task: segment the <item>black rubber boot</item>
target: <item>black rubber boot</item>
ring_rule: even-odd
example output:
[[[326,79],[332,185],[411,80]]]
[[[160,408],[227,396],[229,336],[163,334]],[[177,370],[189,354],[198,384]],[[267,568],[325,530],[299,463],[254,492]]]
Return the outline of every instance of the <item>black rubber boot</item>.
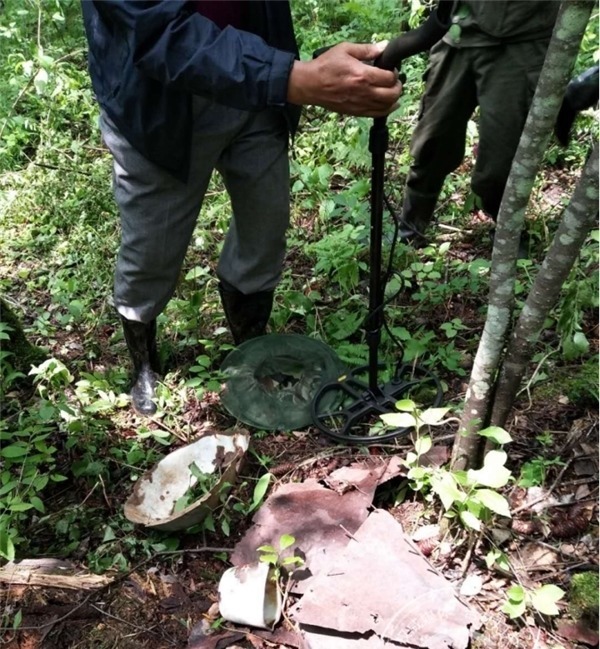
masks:
[[[266,334],[266,328],[272,310],[274,291],[264,291],[246,295],[234,289],[225,287],[221,282],[219,288],[220,297],[229,327],[236,346],[250,339]]]
[[[124,336],[133,364],[134,373],[132,387],[130,392],[132,401],[132,405],[136,413],[145,416],[150,416],[156,413],[157,408],[155,400],[159,368],[158,357],[156,345],[156,319],[147,324],[122,318]]]
[[[402,242],[418,248],[427,245],[427,240],[425,236],[425,231],[432,219],[432,217],[437,201],[437,196],[434,197],[418,194],[412,190],[406,188],[402,211],[399,221],[398,239]]]

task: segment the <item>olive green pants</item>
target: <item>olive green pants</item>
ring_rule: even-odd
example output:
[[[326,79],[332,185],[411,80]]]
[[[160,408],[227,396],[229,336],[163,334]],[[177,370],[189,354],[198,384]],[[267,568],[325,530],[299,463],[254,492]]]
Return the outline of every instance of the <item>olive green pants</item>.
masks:
[[[460,165],[464,156],[467,125],[477,106],[480,110],[478,123],[479,139],[477,156],[471,182],[473,192],[479,196],[484,210],[496,218],[510,169],[544,60],[548,41],[538,41],[469,48],[457,48],[440,41],[431,51],[429,66],[425,74],[426,89],[422,99],[419,118],[411,143],[412,164],[407,178],[402,216],[403,225],[422,234],[431,220],[445,177]]]

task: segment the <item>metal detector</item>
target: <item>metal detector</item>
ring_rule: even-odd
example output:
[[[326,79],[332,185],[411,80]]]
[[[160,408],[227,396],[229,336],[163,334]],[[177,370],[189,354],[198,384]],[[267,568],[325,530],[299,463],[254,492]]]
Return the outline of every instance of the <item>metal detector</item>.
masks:
[[[439,380],[427,369],[411,364],[398,365],[391,381],[380,383],[378,374],[387,366],[379,362],[378,353],[383,323],[384,291],[381,272],[384,202],[385,154],[388,148],[387,117],[374,118],[370,131],[369,146],[372,161],[371,190],[369,313],[366,320],[365,331],[369,354],[368,365],[357,368],[321,387],[310,405],[313,422],[320,431],[339,442],[363,444],[378,444],[406,434],[413,428],[401,428],[383,431],[379,434],[369,434],[373,418],[386,413],[397,412],[395,405],[400,398],[410,398],[419,403],[426,403],[436,406],[441,403],[443,391]],[[428,49],[442,37],[449,27],[453,0],[442,0],[423,25],[391,41],[374,64],[380,68],[399,71],[402,60]],[[317,56],[328,48],[324,48],[315,52]]]

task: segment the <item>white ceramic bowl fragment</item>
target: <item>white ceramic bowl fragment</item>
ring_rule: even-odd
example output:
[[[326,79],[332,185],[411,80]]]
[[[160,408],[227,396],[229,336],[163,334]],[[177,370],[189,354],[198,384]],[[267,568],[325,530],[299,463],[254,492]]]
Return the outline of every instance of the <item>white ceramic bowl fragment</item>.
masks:
[[[282,595],[277,583],[273,576],[272,566],[263,562],[258,562],[230,568],[224,572],[218,585],[219,599],[219,608],[221,616],[228,621],[238,624],[267,629],[272,629],[281,617],[282,607]]]
[[[125,516],[131,521],[153,529],[172,531],[184,529],[199,523],[220,504],[220,496],[226,488],[225,483],[234,484],[249,444],[249,433],[241,428],[227,433],[208,433],[198,440],[167,455],[135,483],[133,492],[124,505]],[[200,471],[207,474],[219,471],[219,478],[214,483],[209,493],[203,495],[180,511],[174,512],[175,504],[187,494],[197,481],[190,468],[190,464],[195,464]]]

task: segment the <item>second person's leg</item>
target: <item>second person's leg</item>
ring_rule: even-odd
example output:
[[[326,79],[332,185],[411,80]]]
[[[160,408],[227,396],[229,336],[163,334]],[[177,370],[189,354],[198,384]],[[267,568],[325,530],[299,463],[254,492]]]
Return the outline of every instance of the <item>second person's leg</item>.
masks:
[[[283,114],[278,109],[269,109],[250,116],[247,123],[219,160],[217,168],[222,175],[231,200],[233,215],[217,268],[223,305],[234,340],[236,344],[265,333],[272,307],[274,290],[281,277],[286,244],[286,231],[289,224],[289,183],[288,130]]]

